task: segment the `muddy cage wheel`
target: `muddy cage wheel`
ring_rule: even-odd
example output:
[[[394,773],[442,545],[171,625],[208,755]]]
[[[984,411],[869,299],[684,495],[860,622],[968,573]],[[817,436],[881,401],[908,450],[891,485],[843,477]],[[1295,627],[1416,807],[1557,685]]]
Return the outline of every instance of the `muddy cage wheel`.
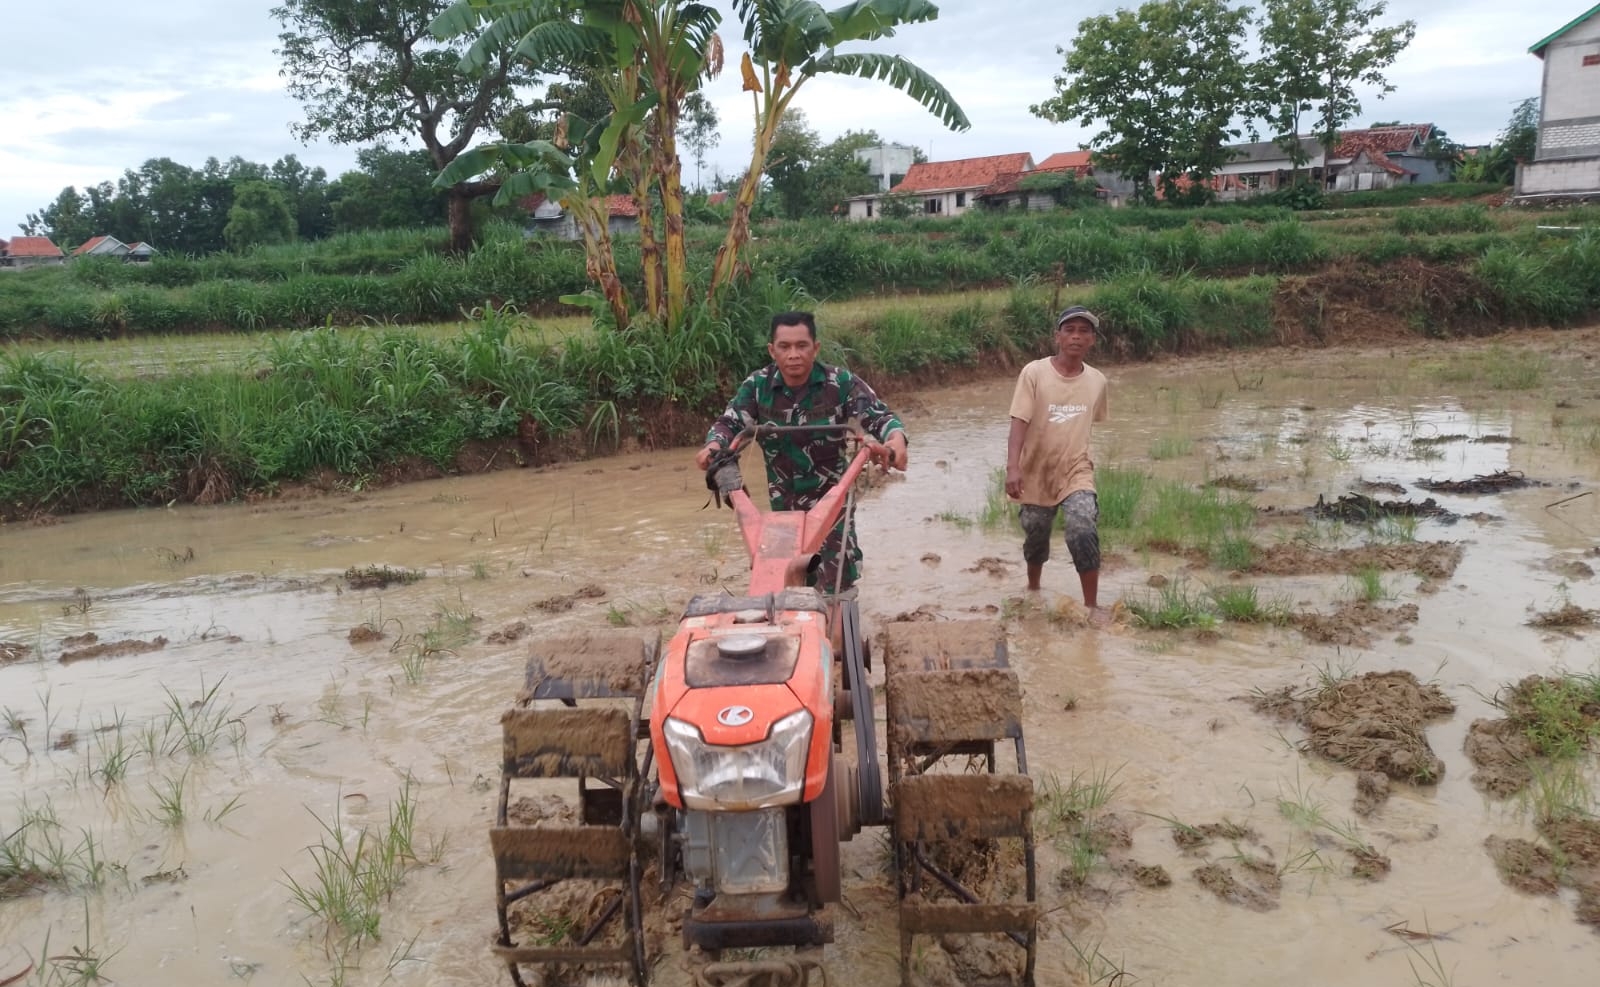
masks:
[[[650,748],[641,727],[644,691],[655,662],[660,641],[615,631],[540,641],[530,647],[524,705],[502,715],[503,759],[496,823],[490,834],[496,869],[497,934],[493,950],[517,987],[525,987],[524,970],[553,964],[622,968],[631,984],[642,985],[646,981],[639,848],[644,782],[651,766]],[[618,891],[598,917],[559,946],[519,943],[514,913],[520,903],[568,879],[600,882]],[[577,780],[579,823],[527,825],[510,817],[511,790],[514,781],[558,778]],[[622,931],[597,944],[595,940],[621,918]]]

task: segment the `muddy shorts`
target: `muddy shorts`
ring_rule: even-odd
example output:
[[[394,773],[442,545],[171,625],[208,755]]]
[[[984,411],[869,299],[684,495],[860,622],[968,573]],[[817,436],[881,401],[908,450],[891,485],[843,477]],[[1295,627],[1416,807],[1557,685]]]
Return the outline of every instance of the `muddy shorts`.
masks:
[[[1058,510],[1063,515],[1065,523],[1065,540],[1076,570],[1081,573],[1098,570],[1100,562],[1097,495],[1091,491],[1078,491],[1069,495],[1061,504],[1050,507],[1024,504],[1020,506],[1019,520],[1024,532],[1023,554],[1026,562],[1031,565],[1047,562],[1051,555],[1050,537]]]

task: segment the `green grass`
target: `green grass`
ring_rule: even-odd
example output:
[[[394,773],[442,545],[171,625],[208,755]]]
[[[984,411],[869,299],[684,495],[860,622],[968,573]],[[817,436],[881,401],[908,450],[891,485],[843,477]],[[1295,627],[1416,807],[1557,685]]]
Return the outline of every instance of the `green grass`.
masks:
[[[1159,461],[1180,458],[1186,456],[1192,451],[1193,443],[1188,436],[1162,436],[1153,443],[1149,454],[1153,460]]]
[[[1276,625],[1283,625],[1289,622],[1294,612],[1286,598],[1276,598],[1263,602],[1257,587],[1248,585],[1214,586],[1210,591],[1212,601],[1218,615],[1224,620],[1241,623],[1260,623]]]
[[[1520,702],[1511,708],[1522,724],[1527,737],[1540,754],[1555,759],[1574,759],[1589,749],[1600,734],[1600,715],[1594,711],[1600,708],[1600,674],[1567,674],[1555,680],[1543,678],[1532,684],[1531,688],[1519,691]]]
[[[1382,570],[1372,566],[1366,566],[1359,569],[1349,577],[1352,597],[1359,602],[1373,603],[1391,599],[1392,593],[1384,582]]]
[[[1203,593],[1189,589],[1183,580],[1173,579],[1154,592],[1137,597],[1126,597],[1126,604],[1140,626],[1151,629],[1207,629],[1215,627],[1218,618]]]
[[[313,862],[311,873],[304,882],[285,872],[292,901],[311,915],[324,921],[342,940],[355,946],[382,939],[383,908],[402,884],[409,869],[419,862],[413,845],[417,803],[412,781],[408,776],[396,800],[391,803],[386,822],[375,829],[364,828],[350,833],[342,819],[341,807],[336,804],[331,822],[314,815],[322,833],[317,844],[306,849]]]

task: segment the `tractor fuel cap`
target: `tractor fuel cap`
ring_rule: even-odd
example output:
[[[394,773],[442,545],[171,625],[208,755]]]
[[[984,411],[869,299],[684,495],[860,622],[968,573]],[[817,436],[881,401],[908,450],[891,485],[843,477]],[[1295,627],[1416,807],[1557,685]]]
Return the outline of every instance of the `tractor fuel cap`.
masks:
[[[737,634],[719,637],[717,647],[721,657],[736,660],[757,657],[765,652],[767,641],[766,636],[751,634]]]

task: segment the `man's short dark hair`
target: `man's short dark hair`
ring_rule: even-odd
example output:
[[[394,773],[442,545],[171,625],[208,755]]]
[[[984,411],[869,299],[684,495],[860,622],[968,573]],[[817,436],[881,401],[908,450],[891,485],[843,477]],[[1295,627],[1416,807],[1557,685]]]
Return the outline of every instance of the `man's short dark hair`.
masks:
[[[817,334],[814,313],[807,311],[789,311],[773,315],[769,337],[769,342],[774,341],[776,337],[776,330],[781,326],[788,326],[803,325],[808,329],[811,339],[815,341]]]

